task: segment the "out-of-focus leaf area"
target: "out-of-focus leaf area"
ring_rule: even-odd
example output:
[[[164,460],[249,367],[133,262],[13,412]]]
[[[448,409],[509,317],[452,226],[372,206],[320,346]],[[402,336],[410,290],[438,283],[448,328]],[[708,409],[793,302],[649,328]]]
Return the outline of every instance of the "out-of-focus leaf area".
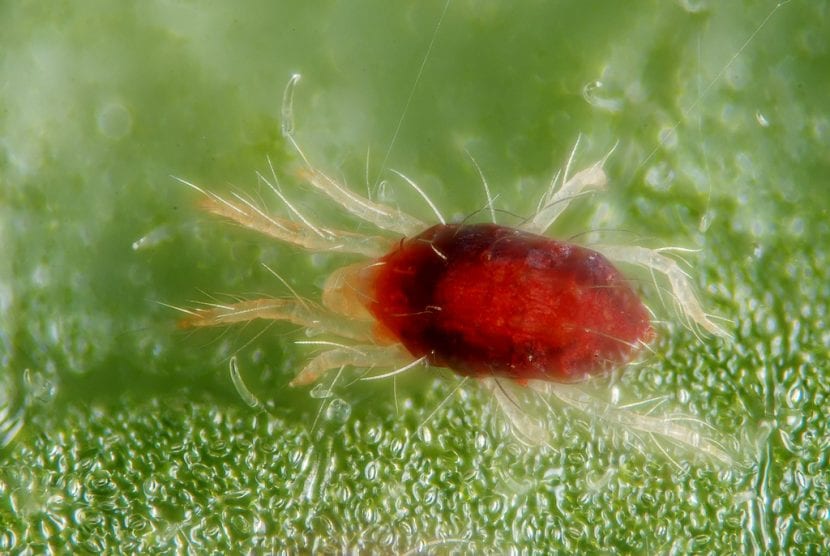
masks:
[[[136,4],[87,1],[0,4],[0,553],[237,553],[256,552],[503,553],[523,549],[545,552],[710,553],[830,553],[829,285],[830,207],[830,10],[826,3],[803,0],[725,3],[702,0],[615,2],[324,2],[316,3],[151,1]],[[493,392],[446,370],[417,368],[385,380],[365,381],[366,369],[336,369],[313,387],[288,387],[292,375],[337,337],[311,334],[291,323],[257,321],[227,328],[184,330],[175,326],[184,309],[267,295],[318,300],[327,275],[358,256],[302,251],[200,212],[200,194],[173,178],[297,219],[255,173],[274,174],[297,212],[322,225],[377,236],[385,233],[346,214],[302,181],[301,158],[281,134],[283,88],[293,73],[302,73],[294,101],[296,138],[312,163],[352,189],[434,223],[434,213],[393,169],[415,180],[449,220],[490,218],[477,162],[488,183],[499,222],[516,226],[536,211],[538,199],[581,135],[570,173],[615,150],[606,163],[608,190],[578,196],[549,233],[578,243],[664,247],[689,277],[705,307],[732,336],[728,341],[686,325],[666,280],[641,269],[622,267],[654,312],[658,338],[637,364],[582,387],[609,406],[585,410],[507,384],[502,400],[518,415],[546,422],[547,445],[527,446],[511,431]],[[687,444],[722,448],[728,463],[635,425],[647,419],[669,430],[694,431]],[[239,377],[228,367],[236,355]]]

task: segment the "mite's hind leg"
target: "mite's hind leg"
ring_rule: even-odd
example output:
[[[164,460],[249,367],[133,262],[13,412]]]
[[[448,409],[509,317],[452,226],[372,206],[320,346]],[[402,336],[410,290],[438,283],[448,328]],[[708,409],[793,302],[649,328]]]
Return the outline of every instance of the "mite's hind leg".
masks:
[[[419,220],[395,208],[372,201],[354,192],[314,167],[295,138],[294,131],[293,98],[295,87],[301,76],[295,73],[289,81],[284,92],[282,110],[282,134],[292,145],[304,162],[305,168],[299,172],[300,176],[317,189],[339,204],[350,213],[380,228],[395,232],[406,237],[414,235],[424,230],[427,226]]]
[[[675,300],[682,314],[691,322],[695,323],[711,333],[726,338],[731,338],[729,333],[711,320],[710,316],[704,311],[694,292],[693,286],[688,276],[680,267],[676,261],[662,254],[658,251],[638,246],[593,246],[593,248],[612,260],[635,264],[642,266],[665,275],[669,282]]]
[[[542,197],[539,208],[533,218],[520,227],[526,231],[539,234],[543,234],[567,208],[571,201],[587,190],[604,188],[607,183],[607,177],[603,168],[604,164],[616,148],[616,145],[601,159],[568,179],[570,168],[580,141],[578,138],[566,164],[562,180],[562,185],[555,190],[558,174],[554,177],[549,188]]]
[[[301,386],[310,384],[316,381],[324,374],[330,370],[348,366],[363,368],[382,367],[405,367],[413,362],[412,357],[398,345],[379,346],[375,345],[366,345],[350,346],[333,344],[329,342],[320,342],[325,345],[334,345],[337,346],[316,356],[298,373],[290,383],[291,386]]]
[[[552,395],[566,405],[577,409],[588,415],[631,430],[665,438],[727,464],[733,464],[733,459],[723,446],[710,436],[683,424],[696,422],[702,426],[707,426],[698,420],[688,417],[675,415],[655,416],[640,414],[630,410],[612,405],[586,392],[579,385],[535,381],[531,381],[528,386],[539,393]]]
[[[300,299],[262,298],[229,304],[210,303],[207,308],[185,309],[178,309],[188,315],[179,322],[179,326],[183,328],[206,327],[226,325],[259,319],[287,321],[317,332],[328,333],[358,341],[373,341],[372,322],[356,321],[352,319],[346,319]]]

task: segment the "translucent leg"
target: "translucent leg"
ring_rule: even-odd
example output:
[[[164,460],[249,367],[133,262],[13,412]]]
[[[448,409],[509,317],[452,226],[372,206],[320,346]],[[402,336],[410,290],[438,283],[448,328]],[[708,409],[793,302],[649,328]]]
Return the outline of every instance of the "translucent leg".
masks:
[[[531,381],[528,386],[543,394],[551,394],[564,403],[587,414],[629,429],[666,438],[727,464],[733,464],[733,459],[721,444],[698,431],[683,425],[696,420],[680,416],[652,416],[640,414],[630,410],[611,405],[581,390],[579,386],[574,385],[535,381]]]
[[[189,315],[178,323],[183,328],[219,326],[259,319],[287,321],[315,331],[328,333],[359,341],[373,341],[371,323],[342,318],[326,310],[299,299],[262,298],[227,305],[219,304],[210,304],[207,308],[179,309]]]
[[[301,223],[267,214],[252,202],[237,194],[233,194],[233,199],[227,199],[180,178],[175,178],[206,196],[201,203],[203,209],[213,214],[227,218],[247,228],[264,234],[284,242],[315,251],[338,251],[359,254],[371,257],[379,257],[386,253],[393,243],[385,238],[313,226],[305,218]]]
[[[301,386],[310,384],[316,381],[324,374],[330,370],[348,366],[363,368],[405,366],[412,363],[412,357],[398,345],[383,346],[371,345],[347,346],[341,345],[318,355],[306,364],[290,383],[291,386]]]
[[[681,312],[689,321],[697,324],[712,334],[726,338],[730,338],[730,334],[710,319],[709,315],[705,312],[695,294],[690,279],[680,267],[676,261],[654,250],[637,246],[591,246],[596,250],[613,260],[641,265],[653,271],[660,272],[668,278],[674,297]]]
[[[510,424],[511,430],[520,441],[532,445],[544,445],[548,440],[548,432],[542,422],[531,417],[508,392],[506,388],[512,387],[510,381],[504,380],[500,381],[496,378],[484,378],[479,381],[483,386],[492,393],[500,408]]]
[[[389,230],[404,236],[411,236],[421,232],[427,227],[423,222],[397,209],[370,200],[350,190],[314,167],[294,136],[293,96],[296,85],[300,78],[300,74],[295,74],[289,81],[284,92],[282,110],[282,134],[292,145],[305,163],[306,168],[300,171],[300,176],[352,214],[383,229]]]
[[[347,211],[361,219],[374,225],[407,237],[416,235],[428,227],[425,223],[397,209],[370,200],[355,193],[337,182],[322,172],[309,166],[299,172],[300,176],[340,205]],[[299,146],[294,145],[299,151]]]
[[[569,179],[568,176],[569,170],[579,143],[578,139],[567,163],[562,180],[563,184],[558,190],[554,190],[557,179],[553,180],[549,189],[544,195],[540,207],[535,216],[521,227],[526,231],[539,234],[544,233],[567,208],[572,200],[588,189],[603,189],[607,183],[607,177],[603,169],[605,163],[615,149],[616,145],[601,159],[589,167],[579,172]]]

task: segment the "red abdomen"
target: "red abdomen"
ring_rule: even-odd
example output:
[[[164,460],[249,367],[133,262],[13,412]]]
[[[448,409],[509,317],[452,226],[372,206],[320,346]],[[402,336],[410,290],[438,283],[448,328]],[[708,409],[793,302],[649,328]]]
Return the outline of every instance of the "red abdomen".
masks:
[[[624,365],[635,355],[640,345],[654,338],[647,310],[618,270],[601,254],[585,248],[495,224],[437,225],[412,238],[404,240],[399,247],[382,258],[373,282],[373,299],[367,306],[385,330],[397,338],[414,357],[426,356],[432,365],[450,368],[462,374],[479,377],[500,376],[521,380],[534,379],[574,381]]]

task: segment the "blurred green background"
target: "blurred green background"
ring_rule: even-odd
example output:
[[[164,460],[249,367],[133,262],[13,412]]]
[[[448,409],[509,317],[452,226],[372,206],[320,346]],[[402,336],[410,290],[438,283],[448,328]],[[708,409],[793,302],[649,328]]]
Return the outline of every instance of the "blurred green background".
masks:
[[[0,2],[0,553],[20,552],[331,551],[507,552],[512,549],[639,553],[830,552],[828,314],[830,127],[830,4],[795,0],[775,9],[776,1],[501,2],[468,0],[315,2]],[[392,381],[340,383],[332,393],[286,388],[287,381],[314,349],[293,343],[305,334],[288,324],[185,333],[175,328],[176,312],[158,303],[188,305],[220,293],[247,295],[286,293],[260,262],[277,269],[301,294],[316,300],[327,273],[353,258],[299,252],[198,213],[195,194],[169,177],[180,176],[221,192],[239,190],[259,195],[254,171],[297,164],[279,132],[282,89],[293,72],[304,74],[296,94],[297,135],[317,165],[361,191],[394,168],[416,179],[448,216],[462,218],[485,206],[480,180],[464,149],[481,164],[508,224],[532,213],[539,194],[581,133],[583,140],[576,167],[590,163],[620,141],[608,165],[610,192],[582,200],[554,232],[564,237],[586,230],[604,230],[603,241],[697,248],[689,268],[708,309],[733,321],[734,342],[698,337],[678,324],[662,324],[654,355],[618,380],[627,401],[660,399],[743,443],[750,464],[726,468],[669,447],[670,460],[649,440],[637,442],[585,415],[557,407],[550,411],[551,449],[526,449],[511,438],[488,393],[443,371],[418,371]],[[286,193],[320,222],[358,226],[291,178],[284,172]],[[383,197],[428,221],[431,212],[398,183],[389,183]],[[228,370],[228,357],[237,351],[242,376],[263,407],[252,409],[236,394]],[[659,319],[677,320],[652,294]]]

